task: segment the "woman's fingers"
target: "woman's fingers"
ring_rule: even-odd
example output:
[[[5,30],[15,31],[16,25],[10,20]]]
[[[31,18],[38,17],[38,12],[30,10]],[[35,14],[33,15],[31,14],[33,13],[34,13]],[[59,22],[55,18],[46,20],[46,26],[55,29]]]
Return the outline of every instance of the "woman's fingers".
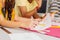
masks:
[[[31,20],[31,24],[29,26],[30,28],[34,28],[38,25],[41,20],[39,19],[33,19],[35,20]]]
[[[39,18],[34,20],[37,21],[39,22],[43,20]]]

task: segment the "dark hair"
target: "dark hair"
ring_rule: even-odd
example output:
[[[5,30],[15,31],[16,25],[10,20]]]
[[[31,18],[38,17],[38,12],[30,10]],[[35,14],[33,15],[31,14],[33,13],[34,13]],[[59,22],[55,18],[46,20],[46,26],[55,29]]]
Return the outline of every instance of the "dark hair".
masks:
[[[9,11],[8,12],[8,19],[11,20],[12,15],[11,14],[13,9],[15,5],[15,0],[5,0],[5,10]]]

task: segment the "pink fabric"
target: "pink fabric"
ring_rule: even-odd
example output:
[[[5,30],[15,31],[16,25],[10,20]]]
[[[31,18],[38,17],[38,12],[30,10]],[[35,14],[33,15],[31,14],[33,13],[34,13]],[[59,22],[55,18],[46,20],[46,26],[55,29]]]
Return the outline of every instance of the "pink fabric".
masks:
[[[60,28],[49,28],[45,30],[49,30],[51,32],[46,32],[47,35],[54,36],[60,38]]]
[[[20,28],[30,31],[40,33],[36,30],[32,30],[28,28],[24,28],[20,27]]]
[[[47,33],[45,34],[47,35],[53,36],[59,38],[60,38],[60,28],[49,28],[45,30],[41,30]],[[30,31],[39,33],[38,30],[32,30],[28,28],[23,28],[21,29],[29,30]]]

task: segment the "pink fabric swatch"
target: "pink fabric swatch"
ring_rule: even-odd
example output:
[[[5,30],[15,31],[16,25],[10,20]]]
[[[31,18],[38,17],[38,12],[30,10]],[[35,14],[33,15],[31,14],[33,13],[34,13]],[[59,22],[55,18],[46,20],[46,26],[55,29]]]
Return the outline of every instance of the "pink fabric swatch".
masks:
[[[54,36],[60,38],[60,28],[49,28],[45,30],[49,30],[51,32],[46,32],[47,35]]]
[[[54,36],[55,37],[60,38],[60,28],[49,28],[41,31],[46,32],[45,34],[50,36]],[[41,33],[37,31],[39,30],[32,30],[28,28],[21,28],[27,30],[34,32]]]

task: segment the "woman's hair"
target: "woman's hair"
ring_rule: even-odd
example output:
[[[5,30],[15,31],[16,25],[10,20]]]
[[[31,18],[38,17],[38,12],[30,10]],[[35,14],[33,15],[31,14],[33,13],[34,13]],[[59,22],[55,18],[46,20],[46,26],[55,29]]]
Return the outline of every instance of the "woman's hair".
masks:
[[[13,9],[15,5],[15,0],[5,0],[5,10],[9,11],[8,12],[8,18],[10,21],[12,16],[11,15]]]

